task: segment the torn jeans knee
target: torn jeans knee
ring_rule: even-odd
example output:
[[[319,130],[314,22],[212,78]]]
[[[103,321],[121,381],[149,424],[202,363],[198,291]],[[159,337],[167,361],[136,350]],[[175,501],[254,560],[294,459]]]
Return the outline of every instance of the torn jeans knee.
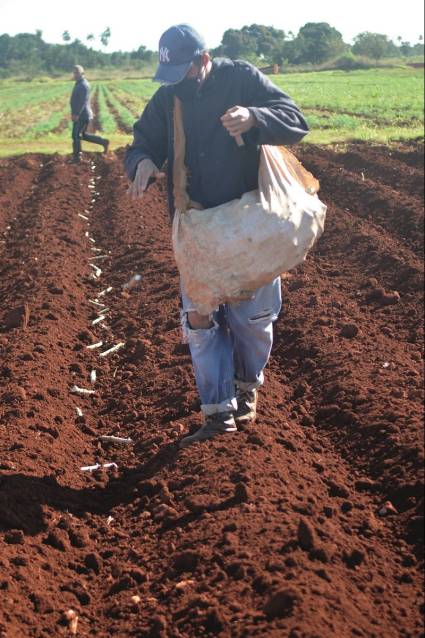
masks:
[[[181,311],[181,321],[183,341],[185,343],[190,343],[193,345],[200,345],[207,339],[211,338],[219,328],[219,324],[212,314],[209,317],[212,327],[195,329],[190,326],[188,318],[188,313],[193,311],[190,309]]]

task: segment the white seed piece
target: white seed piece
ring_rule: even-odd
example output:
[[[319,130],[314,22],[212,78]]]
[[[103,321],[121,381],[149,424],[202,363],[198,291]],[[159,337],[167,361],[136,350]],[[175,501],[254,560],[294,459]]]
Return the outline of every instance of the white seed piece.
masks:
[[[109,287],[102,291],[98,294],[98,298],[104,296],[106,294],[107,294],[113,290],[113,287],[109,286],[111,287]]]
[[[102,271],[101,269],[94,264],[91,263],[89,264],[94,271],[94,276],[97,278],[101,275]]]
[[[79,469],[83,472],[92,472],[97,470],[100,469],[101,465],[100,464],[96,464],[94,465],[88,466],[84,466]]]
[[[83,412],[80,407],[77,406],[75,409],[76,409],[76,412],[78,417],[83,417]]]
[[[86,216],[80,213],[78,213],[78,216],[83,219],[87,221],[90,219]]]
[[[105,315],[101,314],[101,315],[94,320],[93,320],[91,325],[94,326],[96,325],[105,319],[106,317]]]
[[[77,629],[79,617],[75,611],[76,610],[70,609],[64,613],[65,618],[68,622],[68,626],[71,634],[76,636],[77,632]]]
[[[96,370],[92,370],[90,374],[90,380],[92,384],[95,384],[97,380],[97,374]]]
[[[94,390],[90,390],[83,388],[78,387],[80,386],[75,385],[70,389],[71,393],[83,395],[90,395],[95,394],[95,391]]]
[[[107,350],[99,354],[100,357],[105,357],[117,351],[126,345],[124,342],[121,342],[119,343]]]
[[[134,442],[131,438],[127,438],[119,437],[111,435],[110,436],[106,435],[100,437],[100,441],[115,443],[125,445],[130,445],[134,443]]]
[[[103,341],[99,341],[99,342],[86,346],[86,350],[87,349],[91,350],[96,349],[102,346],[103,345]]]
[[[112,462],[111,463],[99,464],[97,464],[89,466],[84,466],[80,468],[81,471],[86,472],[92,472],[102,468],[103,469],[114,469],[118,470],[118,466],[116,463]]]

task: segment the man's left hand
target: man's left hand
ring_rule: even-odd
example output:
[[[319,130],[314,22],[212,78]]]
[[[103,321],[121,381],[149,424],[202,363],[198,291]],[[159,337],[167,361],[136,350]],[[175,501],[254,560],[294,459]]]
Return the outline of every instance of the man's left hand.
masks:
[[[78,122],[79,118],[79,116],[77,115],[72,115],[72,121],[74,122]]]
[[[234,106],[225,113],[221,118],[222,123],[232,137],[237,137],[248,131],[255,126],[257,122],[255,117],[248,108],[239,106]]]

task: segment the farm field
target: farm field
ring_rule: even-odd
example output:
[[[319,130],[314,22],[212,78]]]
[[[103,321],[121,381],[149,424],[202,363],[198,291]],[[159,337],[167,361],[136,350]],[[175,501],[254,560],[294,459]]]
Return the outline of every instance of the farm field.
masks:
[[[303,143],[294,151],[321,182],[321,197],[329,206],[325,233],[304,264],[283,278],[284,309],[277,323],[275,345],[260,400],[257,425],[180,452],[176,444],[182,434],[199,426],[199,407],[187,345],[180,343],[179,281],[173,259],[164,186],[152,185],[142,203],[128,200],[121,152],[86,155],[81,165],[71,167],[64,156],[37,154],[0,159],[0,638],[107,638],[419,638],[423,631],[423,298],[423,144],[407,142],[394,145],[348,144],[342,149]],[[129,87],[104,84],[97,101],[112,105],[99,120],[112,128]],[[135,272],[142,275],[140,287],[129,291],[123,287]],[[132,444],[119,446],[104,436],[131,438]],[[91,472],[80,469],[95,465],[114,464]],[[95,393],[76,394],[75,386]],[[101,357],[119,343],[121,349]],[[131,97],[124,104],[132,112]],[[127,116],[121,108],[122,128]]]
[[[366,71],[306,73],[273,76],[273,80],[293,97],[305,113],[312,130],[305,143],[323,144],[352,141],[388,142],[423,138],[423,73],[421,69],[395,69],[375,69]],[[0,84],[0,157],[31,152],[69,153],[71,128],[69,120],[68,104],[72,83],[61,80],[29,83],[2,80]],[[94,79],[91,83],[95,116],[94,127],[111,138],[111,149],[124,146],[131,141],[132,125],[157,87],[152,81],[129,79],[107,81]]]

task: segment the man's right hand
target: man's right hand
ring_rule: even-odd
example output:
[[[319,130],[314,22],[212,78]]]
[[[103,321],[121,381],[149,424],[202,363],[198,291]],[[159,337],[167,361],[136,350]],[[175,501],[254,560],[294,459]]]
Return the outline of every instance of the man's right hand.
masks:
[[[127,192],[129,196],[133,199],[141,198],[146,190],[150,179],[152,178],[157,179],[165,178],[165,173],[160,171],[150,159],[144,159],[138,163],[135,177]]]

